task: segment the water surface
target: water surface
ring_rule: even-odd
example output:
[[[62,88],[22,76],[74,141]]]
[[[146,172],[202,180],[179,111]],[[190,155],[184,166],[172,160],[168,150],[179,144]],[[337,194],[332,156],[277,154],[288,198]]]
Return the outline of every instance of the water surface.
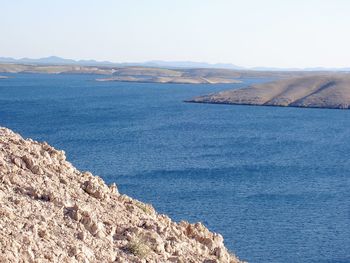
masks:
[[[120,191],[143,201],[152,203],[159,212],[169,214],[175,220],[203,221],[211,230],[222,233],[228,247],[243,259],[253,262],[333,262],[344,263],[350,261],[350,110],[335,110],[196,104],[182,103],[184,99],[264,80],[255,79],[245,80],[245,84],[213,85],[148,84],[136,83],[96,82],[93,75],[61,75],[15,74],[13,78],[0,80],[0,125],[11,128],[25,136],[47,141],[54,146],[65,150],[69,159],[80,169],[89,170],[102,177],[108,182],[117,182]]]

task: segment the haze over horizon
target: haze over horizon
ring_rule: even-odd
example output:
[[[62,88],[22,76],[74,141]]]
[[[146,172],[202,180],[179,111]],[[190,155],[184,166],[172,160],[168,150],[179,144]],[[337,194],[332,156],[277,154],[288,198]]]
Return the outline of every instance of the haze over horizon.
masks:
[[[49,2],[41,0],[25,1],[16,0],[11,2],[3,1],[0,29],[4,35],[0,44],[1,56],[18,58],[27,57],[35,58],[53,56],[76,59],[95,59],[101,61],[124,62],[140,62],[156,60],[171,61],[188,61],[214,63],[229,63],[244,67],[270,67],[293,68],[324,67],[334,68],[349,67],[350,55],[348,48],[350,44],[350,37],[347,32],[350,21],[350,2],[345,0],[288,0],[284,1],[272,0],[260,1],[256,0],[240,1],[223,0],[215,2],[208,0],[195,0],[189,1],[181,0],[174,2],[155,0],[141,2],[136,0],[124,1],[105,0],[103,5],[98,1],[92,0],[86,1],[78,0],[73,2],[66,0],[58,2]]]

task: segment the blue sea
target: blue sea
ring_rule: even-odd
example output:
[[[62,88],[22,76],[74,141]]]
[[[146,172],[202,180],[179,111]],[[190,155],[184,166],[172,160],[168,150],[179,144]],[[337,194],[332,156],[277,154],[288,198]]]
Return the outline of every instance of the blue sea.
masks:
[[[198,104],[183,103],[185,99],[226,89],[242,87],[251,83],[264,82],[268,79],[243,79],[243,84],[215,85],[198,85],[97,82],[93,80],[99,76],[84,75],[6,74],[12,78],[0,80],[0,125],[10,128],[26,137],[48,142],[57,148],[64,149],[69,160],[81,170],[88,170],[102,177],[107,183],[116,182],[121,192],[153,205],[159,212],[167,214],[175,220],[201,221],[213,231],[221,233],[224,237],[226,246],[242,259],[253,263],[270,262],[292,263],[296,262],[341,263],[350,262],[350,110],[338,110]]]

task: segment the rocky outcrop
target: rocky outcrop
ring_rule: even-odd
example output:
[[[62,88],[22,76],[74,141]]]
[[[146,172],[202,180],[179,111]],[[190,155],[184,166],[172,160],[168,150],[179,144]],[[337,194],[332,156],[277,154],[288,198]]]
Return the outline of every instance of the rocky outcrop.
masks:
[[[230,90],[204,96],[197,97],[187,102],[207,103],[230,104],[258,105],[271,106],[311,107],[316,108],[331,108],[346,109],[350,108],[350,74],[342,73],[327,74],[291,78],[275,81],[270,83],[254,85],[246,88]]]
[[[200,223],[192,224],[185,222],[175,223],[166,216],[156,213],[152,206],[138,201],[119,193],[115,184],[107,186],[102,179],[87,172],[80,172],[66,160],[64,151],[57,150],[46,143],[40,143],[30,139],[26,140],[8,129],[0,127],[0,262],[156,262],[226,262],[231,263],[240,262],[234,255],[230,254],[224,246],[222,236],[211,232]]]

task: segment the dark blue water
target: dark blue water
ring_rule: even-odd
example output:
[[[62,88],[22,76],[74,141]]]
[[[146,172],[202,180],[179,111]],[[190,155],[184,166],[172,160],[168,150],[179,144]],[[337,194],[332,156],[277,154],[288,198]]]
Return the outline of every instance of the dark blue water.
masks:
[[[158,211],[168,214],[176,220],[202,221],[212,230],[223,234],[227,246],[240,257],[251,262],[350,262],[350,110],[333,110],[193,104],[182,103],[184,99],[242,85],[183,85],[93,82],[95,76],[73,75],[51,75],[19,74],[10,79],[0,80],[0,125],[8,127],[28,137],[46,141],[66,151],[69,159],[81,170],[90,170],[110,182],[117,181],[120,191],[146,202],[152,203]],[[245,80],[249,83],[265,80]]]

